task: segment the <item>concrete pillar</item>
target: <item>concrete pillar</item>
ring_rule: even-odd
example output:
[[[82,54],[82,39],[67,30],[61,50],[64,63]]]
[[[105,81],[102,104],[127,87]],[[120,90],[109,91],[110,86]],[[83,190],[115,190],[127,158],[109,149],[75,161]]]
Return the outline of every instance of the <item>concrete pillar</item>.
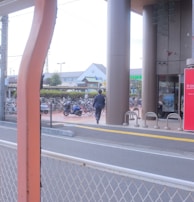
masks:
[[[5,83],[5,78],[7,74],[7,59],[8,35],[8,16],[3,16],[0,23],[2,24],[1,36],[0,51],[0,119],[1,121],[5,120],[5,98],[6,92]]]
[[[156,112],[157,102],[157,85],[156,66],[156,46],[157,32],[156,25],[153,24],[153,14],[152,16],[153,8],[150,6],[146,6],[143,10],[143,60],[142,81],[142,113],[143,117],[146,112]]]
[[[125,112],[129,110],[129,67],[130,45],[130,0],[108,0],[108,39],[107,50],[108,48],[107,55],[107,84],[106,117],[106,124],[114,124],[118,125],[123,124],[124,120],[124,116]]]

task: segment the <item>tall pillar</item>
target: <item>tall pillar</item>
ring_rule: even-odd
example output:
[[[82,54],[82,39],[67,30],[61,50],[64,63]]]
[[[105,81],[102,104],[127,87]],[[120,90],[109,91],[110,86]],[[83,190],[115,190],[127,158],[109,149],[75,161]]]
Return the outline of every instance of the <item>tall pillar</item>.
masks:
[[[156,112],[157,102],[157,87],[156,68],[156,49],[157,32],[156,25],[153,24],[153,16],[152,11],[153,13],[153,8],[150,6],[145,6],[143,10],[143,61],[142,82],[142,115],[144,116],[146,112]]]
[[[8,17],[7,15],[2,17],[1,18],[0,22],[2,26],[1,27],[1,31],[0,29],[1,34],[0,53],[0,121],[5,120],[5,97],[6,93],[5,82],[5,78],[7,74],[7,56],[8,38]]]
[[[107,91],[106,96],[107,94],[106,107],[106,124],[114,124],[118,125],[123,124],[124,120],[124,116],[125,112],[129,110],[129,66],[130,44],[130,0],[108,0],[108,39],[107,50],[108,48],[107,55]]]

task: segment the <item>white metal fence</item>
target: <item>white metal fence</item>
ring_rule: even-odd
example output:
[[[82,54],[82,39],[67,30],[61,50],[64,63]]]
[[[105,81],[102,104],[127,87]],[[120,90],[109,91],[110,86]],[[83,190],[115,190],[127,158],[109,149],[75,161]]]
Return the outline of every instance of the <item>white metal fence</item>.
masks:
[[[41,182],[42,186],[41,191],[41,202],[94,202],[96,201],[101,202],[181,202],[194,202],[194,183],[155,175],[108,165],[63,155],[46,151],[42,151],[41,164]],[[1,141],[0,142],[0,202],[13,202],[17,201],[17,160],[16,145]]]

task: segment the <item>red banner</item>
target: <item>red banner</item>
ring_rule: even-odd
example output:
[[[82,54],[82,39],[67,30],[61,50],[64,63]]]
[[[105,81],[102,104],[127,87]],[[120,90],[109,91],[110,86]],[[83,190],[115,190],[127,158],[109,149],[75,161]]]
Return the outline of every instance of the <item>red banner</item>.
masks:
[[[190,68],[189,69],[187,68],[184,73],[184,130],[194,131],[194,69]]]

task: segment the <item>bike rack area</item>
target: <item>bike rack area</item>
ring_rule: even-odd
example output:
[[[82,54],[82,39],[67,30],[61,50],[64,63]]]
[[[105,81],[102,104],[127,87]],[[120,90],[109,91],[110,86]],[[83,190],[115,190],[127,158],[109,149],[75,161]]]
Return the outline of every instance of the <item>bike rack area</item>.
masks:
[[[181,126],[177,129],[180,131],[184,130],[183,129],[182,126],[182,121],[180,115],[176,113],[171,113],[167,116],[165,129],[168,130],[170,129],[169,124],[169,120],[170,118],[173,119],[171,118],[176,119],[179,121],[179,126]]]
[[[132,111],[136,112],[137,110],[137,115],[139,120],[140,118],[140,112],[139,108],[136,107],[132,109],[134,110]]]
[[[130,121],[131,120],[135,120],[135,127],[139,127],[140,126],[138,122],[139,116],[139,112],[137,109],[138,113],[135,112],[136,109],[135,109],[132,111],[130,110],[125,113],[124,121],[123,126],[125,126],[129,125]],[[148,118],[150,118],[154,121],[155,121],[154,129],[160,129],[159,123],[159,119],[156,113],[154,112],[146,112],[143,121],[142,119],[143,123],[142,127],[144,128],[148,128],[148,123],[147,125]],[[170,113],[167,117],[164,129],[169,130],[170,130],[169,124],[171,119],[174,119],[178,121],[179,127],[177,129],[178,131],[182,131],[183,130],[182,125],[182,120],[179,114],[175,113]]]
[[[127,111],[125,114],[125,122],[123,124],[124,126],[129,125],[129,121],[127,121],[127,116],[129,119],[130,120],[134,120],[134,115],[136,119],[135,118],[136,121],[134,126],[137,127],[139,127],[138,120],[138,116],[136,112],[132,111]]]
[[[148,128],[148,125],[146,123],[147,117],[155,118],[156,124],[154,127],[155,129],[159,129],[160,128],[158,124],[158,117],[156,113],[154,112],[147,112],[145,115],[144,119],[144,123],[143,127],[146,128]]]

